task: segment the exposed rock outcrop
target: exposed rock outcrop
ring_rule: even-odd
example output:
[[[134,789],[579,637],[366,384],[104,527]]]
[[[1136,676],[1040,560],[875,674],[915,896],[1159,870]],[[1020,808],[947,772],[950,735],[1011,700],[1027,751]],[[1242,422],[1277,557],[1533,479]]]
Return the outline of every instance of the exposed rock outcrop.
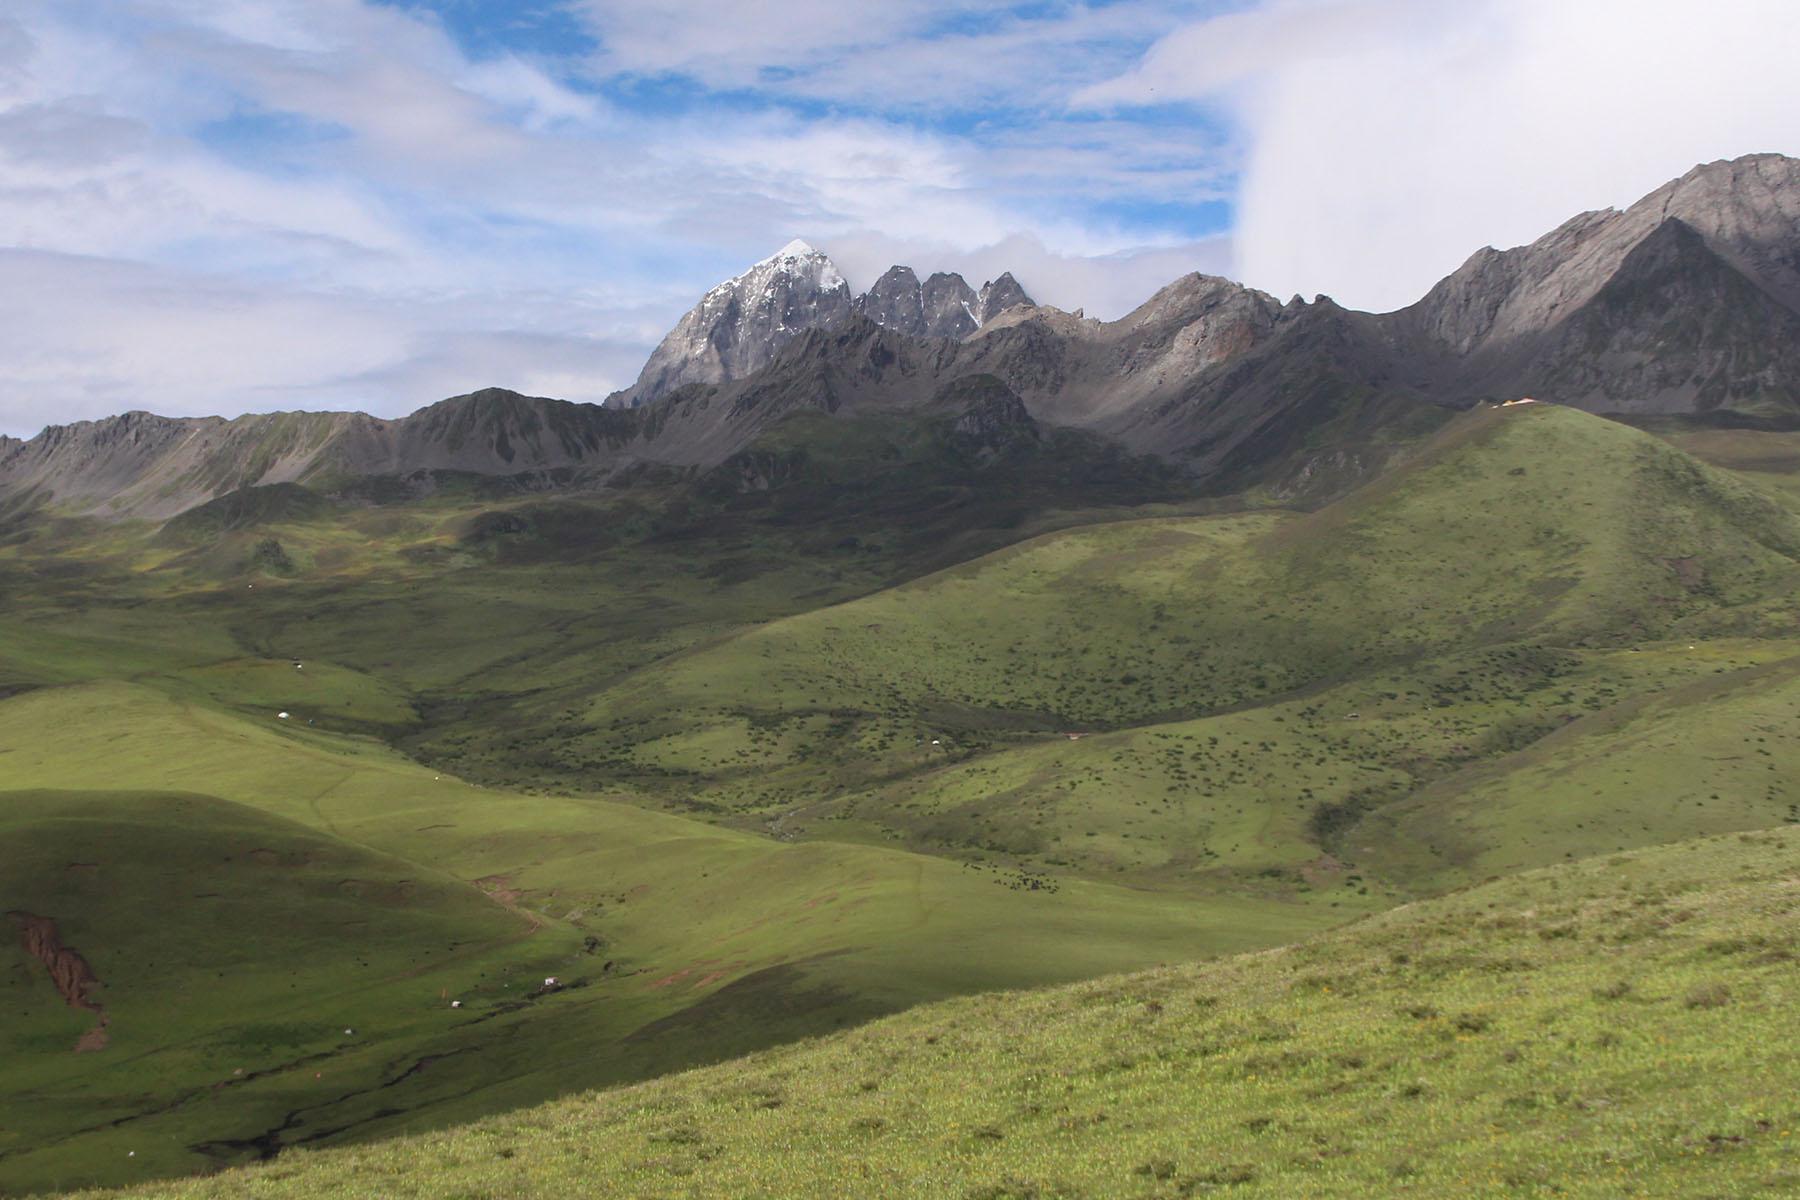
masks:
[[[895,266],[883,275],[868,292],[854,300],[854,311],[893,331],[915,338],[964,338],[1007,309],[1033,303],[1009,272],[975,290],[958,274],[936,272],[921,284],[911,267]]]
[[[830,328],[854,313],[882,327],[913,338],[963,338],[1009,307],[1032,302],[1009,273],[974,290],[956,273],[935,273],[922,283],[910,266],[891,267],[867,293],[855,297],[829,256],[797,239],[744,273],[711,289],[654,350],[635,384],[607,400],[609,407],[629,408],[652,402],[689,384],[720,384],[745,377],[768,365],[788,342],[807,330]]]
[[[1582,213],[1529,246],[1480,250],[1416,304],[1384,318],[1384,332],[1423,384],[1450,401],[1533,393],[1597,412],[1704,412],[1731,406],[1768,417],[1800,418],[1800,374],[1789,331],[1800,314],[1800,160],[1767,154],[1701,165],[1625,209]]]
[[[804,330],[835,324],[852,311],[852,297],[847,283],[829,258],[803,241],[795,240],[742,274],[711,289],[654,350],[634,385],[608,402],[626,408],[653,401],[691,383],[714,384],[745,376],[764,366],[783,345]]]

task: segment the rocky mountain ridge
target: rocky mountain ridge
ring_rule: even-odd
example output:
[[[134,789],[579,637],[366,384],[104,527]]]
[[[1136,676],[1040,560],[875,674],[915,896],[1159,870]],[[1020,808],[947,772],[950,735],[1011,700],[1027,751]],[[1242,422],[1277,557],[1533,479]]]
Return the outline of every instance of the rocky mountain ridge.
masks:
[[[938,272],[921,282],[911,267],[894,266],[853,303],[853,311],[903,335],[918,338],[965,338],[999,314],[1018,306],[1035,305],[1009,272],[973,290],[959,274]]]
[[[606,400],[609,407],[630,408],[655,401],[689,383],[719,384],[744,377],[766,366],[786,343],[807,329],[828,328],[855,312],[907,336],[918,338],[962,338],[1011,306],[1033,303],[1009,272],[975,290],[958,274],[938,272],[921,282],[911,267],[892,266],[867,293],[856,295],[827,255],[797,238],[744,273],[712,288],[676,325],[651,354],[636,383]]]
[[[857,298],[825,256],[798,242],[710,292],[653,354],[638,383],[660,398],[625,408],[574,404],[491,389],[451,399],[391,422],[355,413],[298,413],[176,420],[142,413],[48,429],[28,442],[0,441],[0,507],[41,504],[117,516],[165,517],[239,487],[288,481],[323,487],[357,476],[418,477],[449,471],[518,477],[524,487],[615,484],[649,467],[694,471],[724,464],[791,412],[929,411],[945,397],[981,395],[990,415],[1020,411],[1038,426],[1075,428],[1180,465],[1205,492],[1262,484],[1292,497],[1367,473],[1392,451],[1395,433],[1426,428],[1456,407],[1526,394],[1603,414],[1681,414],[1724,422],[1800,428],[1800,160],[1760,155],[1700,166],[1624,210],[1581,214],[1527,247],[1480,251],[1410,308],[1379,315],[1346,310],[1324,297],[1284,302],[1226,279],[1193,274],[1171,283],[1130,314],[1108,323],[1034,304],[1008,275],[976,291],[957,277],[893,269]]]
[[[1800,411],[1799,360],[1784,346],[1800,308],[1800,160],[1767,153],[1698,166],[1626,208],[1582,213],[1532,244],[1504,251],[1480,250],[1415,304],[1392,315],[1387,333],[1432,367],[1436,385],[1462,398],[1537,389],[1588,411],[1626,413],[1702,412],[1732,407],[1761,412]],[[1755,346],[1752,356],[1774,355],[1770,370],[1752,370],[1737,352]]]
[[[601,406],[525,396],[494,388],[442,401],[395,421],[352,412],[255,414],[236,418],[167,418],[144,412],[47,428],[38,437],[0,449],[0,506],[16,507],[41,501],[108,516],[164,519],[239,488],[301,482],[330,488],[348,480],[371,477],[401,478],[445,472],[516,476],[541,475],[547,485],[612,453],[629,440],[636,423]]]

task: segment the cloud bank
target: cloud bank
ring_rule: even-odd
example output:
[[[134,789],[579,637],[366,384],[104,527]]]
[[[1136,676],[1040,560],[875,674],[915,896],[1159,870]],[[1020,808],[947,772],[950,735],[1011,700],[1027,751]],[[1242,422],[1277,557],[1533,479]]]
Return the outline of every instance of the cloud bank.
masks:
[[[1715,0],[1701,8],[1674,0],[1480,0],[1452,5],[1413,0],[1287,0],[1174,29],[1125,74],[1084,90],[1078,102],[1106,109],[1193,99],[1225,102],[1236,115],[1246,149],[1234,232],[1236,273],[1247,283],[1281,294],[1324,292],[1352,307],[1380,310],[1406,305],[1482,245],[1509,246],[1533,240],[1579,211],[1626,205],[1698,163],[1763,151],[1800,153],[1800,8],[1786,0]]]

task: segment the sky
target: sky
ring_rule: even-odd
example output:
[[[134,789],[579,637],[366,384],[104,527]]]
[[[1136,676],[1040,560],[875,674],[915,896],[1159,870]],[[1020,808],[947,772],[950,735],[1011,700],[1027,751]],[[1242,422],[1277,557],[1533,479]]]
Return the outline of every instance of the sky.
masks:
[[[142,408],[170,415],[353,408],[391,417],[484,385],[592,402],[632,382],[653,344],[704,291],[800,236],[829,253],[856,288],[894,263],[961,272],[976,285],[1009,269],[1039,301],[1113,319],[1189,270],[1228,275],[1281,297],[1322,294],[1376,312],[1409,304],[1479,247],[1524,244],[1583,210],[1624,205],[1701,162],[1767,150],[1800,155],[1800,3],[1786,0],[1049,0],[971,4],[907,0],[7,0],[0,8],[0,435]]]

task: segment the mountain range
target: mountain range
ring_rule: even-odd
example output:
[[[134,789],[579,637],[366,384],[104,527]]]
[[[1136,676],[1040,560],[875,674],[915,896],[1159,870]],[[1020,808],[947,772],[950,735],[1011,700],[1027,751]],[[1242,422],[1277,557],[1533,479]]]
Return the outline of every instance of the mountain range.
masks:
[[[765,368],[784,345],[805,330],[832,326],[855,313],[883,328],[914,339],[961,339],[1010,307],[1034,304],[1008,272],[974,290],[957,273],[934,273],[922,283],[912,268],[897,265],[886,271],[868,292],[853,297],[846,281],[827,256],[798,238],[744,273],[713,288],[677,324],[652,353],[634,386],[607,399],[613,407],[633,407],[659,399],[689,383],[721,384]]]
[[[858,296],[827,256],[799,240],[707,293],[655,349],[636,383],[595,406],[488,389],[442,401],[395,421],[354,413],[286,413],[171,419],[140,412],[46,429],[28,441],[0,437],[0,504],[162,519],[245,486],[298,482],[330,493],[356,478],[387,477],[414,491],[431,490],[446,471],[510,477],[521,487],[618,485],[650,469],[711,470],[744,452],[776,422],[801,409],[841,416],[900,411],[965,419],[959,399],[979,394],[987,414],[968,419],[1083,431],[1132,454],[1154,455],[1181,469],[1201,492],[1223,493],[1259,483],[1301,498],[1323,477],[1330,495],[1381,466],[1388,430],[1422,428],[1478,401],[1533,396],[1595,413],[1777,428],[1800,425],[1800,159],[1767,153],[1701,165],[1625,209],[1583,213],[1526,247],[1481,250],[1409,308],[1379,315],[1346,310],[1326,297],[1282,301],[1224,278],[1194,274],[1174,281],[1122,319],[1105,322],[1035,304],[1009,273],[974,289],[959,276],[894,267]]]

